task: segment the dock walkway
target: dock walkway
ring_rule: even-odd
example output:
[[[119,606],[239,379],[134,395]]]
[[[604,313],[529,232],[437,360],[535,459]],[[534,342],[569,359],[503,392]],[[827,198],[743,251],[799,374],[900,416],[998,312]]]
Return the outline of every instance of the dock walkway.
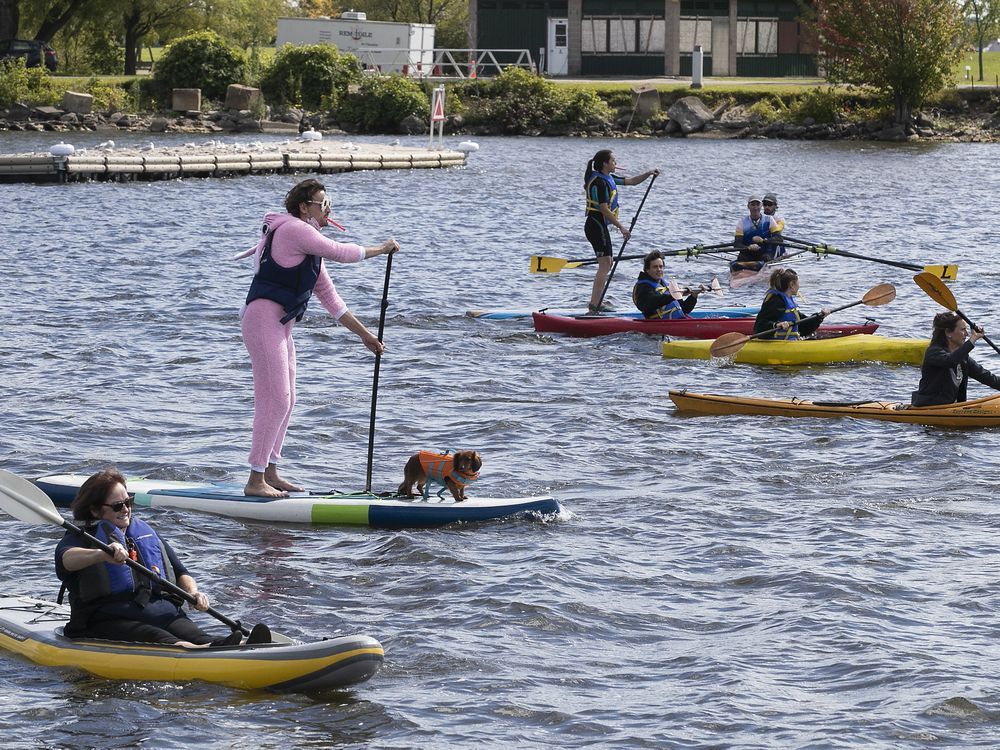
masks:
[[[190,176],[211,177],[228,177],[246,174],[310,172],[328,173],[360,170],[436,168],[466,165],[467,154],[462,152],[387,145],[358,144],[347,141],[316,141],[225,145],[222,141],[160,148],[151,143],[144,147],[79,149],[68,155],[46,153],[0,154],[0,182],[59,182],[95,180],[116,181],[171,179]]]

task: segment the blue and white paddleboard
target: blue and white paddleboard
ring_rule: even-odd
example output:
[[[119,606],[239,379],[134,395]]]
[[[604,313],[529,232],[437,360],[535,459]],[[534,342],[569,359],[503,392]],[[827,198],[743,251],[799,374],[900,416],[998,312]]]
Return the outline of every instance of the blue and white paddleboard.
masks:
[[[186,482],[163,480],[128,479],[128,488],[138,506],[198,511],[251,520],[300,523],[362,525],[391,528],[439,526],[461,521],[470,522],[490,520],[523,514],[552,515],[562,512],[560,504],[551,496],[508,498],[471,498],[456,503],[446,491],[442,498],[432,494],[430,499],[397,497],[382,497],[366,493],[345,494],[295,493],[286,498],[271,499],[244,497],[242,485]],[[69,506],[87,476],[80,474],[45,476],[34,481],[57,505]]]

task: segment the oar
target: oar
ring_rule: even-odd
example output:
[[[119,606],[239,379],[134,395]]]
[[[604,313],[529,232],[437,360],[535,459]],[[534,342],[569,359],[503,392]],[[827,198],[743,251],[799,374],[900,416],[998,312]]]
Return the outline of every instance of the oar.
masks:
[[[109,555],[113,555],[112,548],[74,524],[64,519],[58,512],[49,497],[41,490],[30,482],[8,471],[0,470],[0,509],[19,520],[31,523],[46,523],[59,526],[84,538]],[[183,589],[164,579],[151,570],[126,557],[125,564],[154,582],[162,588],[180,597],[191,604],[195,604],[195,597]],[[234,621],[210,607],[206,612],[234,630],[248,636],[249,631],[241,625],[239,621]]]
[[[903,269],[921,272],[930,273],[941,278],[953,280],[957,278],[958,264],[938,264],[921,266],[914,264],[878,258],[842,250],[823,243],[815,244],[787,237],[783,237],[783,244],[791,243],[812,251],[818,256],[828,254],[874,262]]]
[[[775,333],[782,328],[775,327],[770,329],[749,335],[733,332],[721,335],[710,345],[710,353],[712,357],[728,357],[734,355],[747,343],[751,340]],[[863,304],[869,306],[880,306],[890,303],[895,299],[896,293],[895,287],[887,282],[871,288],[860,300],[831,309],[829,314]],[[799,320],[798,324],[820,318],[821,314],[817,313]]]
[[[929,296],[943,307],[957,314],[970,326],[977,331],[982,330],[974,323],[958,308],[957,301],[953,293],[940,278],[931,273],[923,272],[913,277],[917,285]],[[983,338],[996,352],[1000,353],[1000,349],[989,337],[983,336]]]
[[[594,257],[581,259],[566,259],[557,257],[532,255],[530,259],[529,273],[557,273],[565,269],[573,269],[598,263],[599,259]],[[661,251],[663,255],[668,257],[681,256],[695,257],[703,253],[726,252],[734,247],[733,242],[714,245],[696,245],[692,247],[675,250]],[[621,256],[618,260],[632,260],[644,258],[646,254]]]
[[[376,415],[377,396],[381,355],[376,353],[374,368],[370,417],[368,456],[365,491],[371,493],[373,459],[374,453],[374,438]],[[383,338],[385,318],[388,305],[388,294],[392,261],[395,250],[388,254],[386,267],[377,338],[381,343]]]
[[[595,308],[600,309],[609,288],[619,262],[624,254],[625,248],[630,238],[635,225],[653,185],[658,177],[658,173],[654,173],[651,178],[650,182],[645,191],[642,199],[630,223],[629,230],[629,236],[624,238],[617,257],[613,263],[601,293],[596,303]]]

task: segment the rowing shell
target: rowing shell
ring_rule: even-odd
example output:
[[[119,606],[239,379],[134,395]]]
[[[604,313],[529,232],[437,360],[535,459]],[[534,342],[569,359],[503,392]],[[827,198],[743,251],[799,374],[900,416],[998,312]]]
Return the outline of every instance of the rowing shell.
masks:
[[[707,394],[672,390],[668,394],[680,413],[702,415],[746,415],[829,418],[847,417],[944,427],[975,428],[1000,426],[1000,395],[993,395],[970,401],[935,406],[913,407],[905,403],[875,400],[849,403],[816,402],[794,398],[771,399]]]
[[[591,337],[629,332],[638,332],[643,334],[701,339],[714,339],[726,333],[735,332],[749,335],[753,332],[755,318],[697,318],[675,319],[640,319],[604,316],[574,318],[543,313],[534,313],[532,317],[535,330],[541,333],[556,333],[576,337]],[[821,325],[817,332],[817,338],[821,338],[874,333],[878,326],[877,322],[855,325]]]
[[[377,673],[384,660],[384,649],[376,639],[361,634],[304,643],[273,632],[270,644],[191,649],[178,646],[90,639],[68,639],[63,634],[63,628],[69,619],[69,607],[26,597],[0,597],[0,647],[44,666],[76,668],[107,679],[185,682],[197,680],[243,689],[260,689],[281,692],[308,692],[345,687],[366,681]]]
[[[130,479],[127,486],[137,505],[149,507],[183,509],[253,520],[300,523],[362,525],[389,528],[435,527],[457,522],[478,522],[525,514],[546,516],[561,513],[561,505],[551,496],[504,498],[472,498],[456,503],[447,492],[442,498],[432,494],[429,500],[378,496],[368,493],[343,494],[293,493],[287,498],[244,497],[242,485],[197,483],[160,480]],[[68,474],[42,477],[34,482],[58,505],[69,506],[87,475]]]

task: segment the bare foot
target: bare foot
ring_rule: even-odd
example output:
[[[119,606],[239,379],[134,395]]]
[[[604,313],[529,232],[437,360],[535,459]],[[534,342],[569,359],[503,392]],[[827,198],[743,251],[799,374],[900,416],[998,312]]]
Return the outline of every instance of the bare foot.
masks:
[[[287,481],[279,477],[276,470],[272,471],[268,470],[264,476],[264,481],[273,488],[289,492],[303,492],[304,488]]]
[[[257,497],[282,498],[289,495],[285,492],[270,485],[262,479],[258,481],[250,481],[245,485],[244,492],[244,496]]]

